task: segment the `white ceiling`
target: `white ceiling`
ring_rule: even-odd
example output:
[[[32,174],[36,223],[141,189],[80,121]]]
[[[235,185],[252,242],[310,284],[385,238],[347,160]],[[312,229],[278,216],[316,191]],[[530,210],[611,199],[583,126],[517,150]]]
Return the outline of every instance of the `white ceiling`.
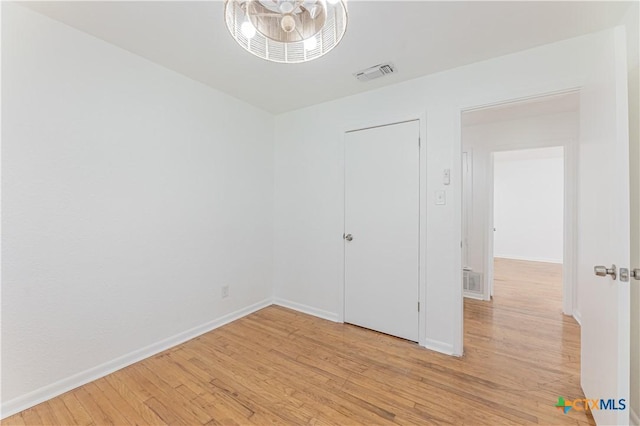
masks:
[[[279,113],[350,95],[440,71],[614,26],[620,21],[631,2],[581,2],[575,1],[559,2],[407,1],[364,1],[350,0],[348,4],[350,22],[346,34],[340,45],[326,56],[306,64],[276,64],[254,57],[237,45],[227,32],[223,17],[222,1],[130,2],[26,2],[21,4],[268,111]],[[392,61],[399,73],[366,83],[359,82],[352,76],[354,72],[385,61]]]

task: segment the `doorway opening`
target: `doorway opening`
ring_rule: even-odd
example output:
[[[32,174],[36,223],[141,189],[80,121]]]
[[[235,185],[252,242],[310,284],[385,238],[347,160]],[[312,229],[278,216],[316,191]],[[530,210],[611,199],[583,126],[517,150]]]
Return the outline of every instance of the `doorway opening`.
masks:
[[[579,119],[579,96],[577,91],[462,112],[462,256],[464,297],[490,301],[494,295],[496,282],[495,264],[510,265],[513,269],[527,268],[522,262],[536,262],[538,269],[545,263],[550,274],[559,279],[560,308],[563,313],[580,318],[575,306],[573,247],[575,220],[575,143],[578,137]],[[526,286],[521,293],[526,294]]]
[[[579,111],[580,99],[577,91],[462,112],[461,116],[462,162],[462,240],[464,348],[467,358],[481,357],[492,374],[500,374],[508,364],[515,378],[524,382],[553,383],[553,393],[583,395],[580,386],[580,362],[566,362],[580,359],[581,328],[575,301],[577,296],[574,284],[576,208],[576,144],[578,140],[580,119]],[[555,374],[560,370],[572,379],[566,382]],[[584,421],[593,425],[593,418],[584,412]],[[534,390],[525,384],[524,392]]]
[[[564,220],[564,146],[527,149],[503,150],[489,147],[485,148],[489,155],[475,160],[476,168],[486,169],[486,180],[473,175],[473,148],[467,146],[463,153],[464,199],[463,264],[465,297],[491,301],[496,287],[495,268],[497,264],[514,268],[531,266],[545,269],[560,281],[548,295],[549,302],[556,302],[562,311],[562,280]],[[477,207],[483,208],[485,212],[478,212]],[[475,216],[472,210],[477,206]],[[533,262],[539,265],[526,265]]]
[[[548,309],[552,312],[562,312],[563,219],[564,199],[564,147],[554,147],[492,152],[493,185],[492,219],[493,233],[488,236],[494,240],[489,246],[494,249],[489,254],[489,261],[493,266],[488,292],[491,299],[495,296],[532,308],[541,310]]]

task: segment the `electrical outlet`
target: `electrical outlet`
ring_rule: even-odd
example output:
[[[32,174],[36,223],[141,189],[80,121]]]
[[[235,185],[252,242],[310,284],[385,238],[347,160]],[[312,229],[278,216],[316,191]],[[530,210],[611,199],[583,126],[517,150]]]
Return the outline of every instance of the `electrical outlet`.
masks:
[[[226,298],[229,297],[229,286],[227,285],[223,285],[221,291],[222,298]]]

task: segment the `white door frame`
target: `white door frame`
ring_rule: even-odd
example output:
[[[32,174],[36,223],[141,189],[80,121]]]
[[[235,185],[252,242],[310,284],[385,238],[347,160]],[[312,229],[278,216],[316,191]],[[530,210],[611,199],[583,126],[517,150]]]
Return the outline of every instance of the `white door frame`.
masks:
[[[485,224],[486,228],[484,234],[486,239],[485,244],[485,252],[486,254],[484,271],[486,285],[484,287],[484,299],[488,301],[493,294],[494,280],[494,244],[495,240],[494,205],[495,191],[494,157],[493,150],[488,153],[487,175],[486,178],[487,185],[485,186],[486,192],[486,198],[487,208]]]
[[[462,154],[462,114],[474,110],[494,107],[546,97],[579,92],[581,87],[571,86],[562,89],[551,91],[535,91],[496,100],[494,99],[483,102],[478,101],[459,104],[454,111],[455,138],[453,145],[453,154],[454,164],[452,184],[453,193],[458,194],[452,201],[456,204],[454,210],[454,219],[459,225],[460,249],[456,254],[454,265],[460,272],[458,285],[455,286],[457,299],[454,329],[456,333],[454,337],[453,354],[459,356],[463,356],[464,346],[464,304],[462,266]],[[577,160],[578,156],[576,143],[565,145],[564,161],[565,185],[565,190],[563,266],[563,294],[571,295],[563,298],[563,312],[568,315],[573,315],[579,323],[581,317],[574,309],[576,305],[575,282],[576,212]],[[566,202],[569,196],[571,201]],[[491,173],[494,167],[490,167]]]
[[[368,121],[351,123],[343,127],[342,136],[343,140],[342,165],[343,172],[341,189],[343,194],[342,213],[342,229],[340,233],[341,247],[340,251],[341,257],[341,283],[339,291],[339,303],[338,322],[344,323],[345,313],[345,246],[342,237],[345,231],[345,183],[344,171],[346,166],[345,161],[346,133],[366,129],[391,125],[411,121],[419,121],[419,136],[420,140],[419,153],[419,272],[418,295],[420,305],[418,331],[419,338],[418,343],[422,347],[426,346],[426,317],[425,313],[426,299],[426,255],[427,239],[426,226],[427,196],[425,192],[427,187],[427,171],[426,166],[427,162],[426,135],[426,111],[413,114],[391,115]]]

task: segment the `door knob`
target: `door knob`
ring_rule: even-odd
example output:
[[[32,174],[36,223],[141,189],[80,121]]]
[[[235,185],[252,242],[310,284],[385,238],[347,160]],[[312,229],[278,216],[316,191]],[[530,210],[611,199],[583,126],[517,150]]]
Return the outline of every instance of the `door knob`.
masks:
[[[348,241],[352,241],[353,239],[352,235],[350,234],[345,234],[344,237],[344,239]]]
[[[599,276],[603,276],[610,275],[614,280],[617,279],[617,270],[615,265],[612,265],[611,268],[607,268],[604,266],[596,266],[594,267],[594,271],[595,275]]]
[[[629,274],[630,274],[630,277],[635,279],[636,280],[640,280],[640,269],[638,268],[634,268],[636,269],[632,269]]]

